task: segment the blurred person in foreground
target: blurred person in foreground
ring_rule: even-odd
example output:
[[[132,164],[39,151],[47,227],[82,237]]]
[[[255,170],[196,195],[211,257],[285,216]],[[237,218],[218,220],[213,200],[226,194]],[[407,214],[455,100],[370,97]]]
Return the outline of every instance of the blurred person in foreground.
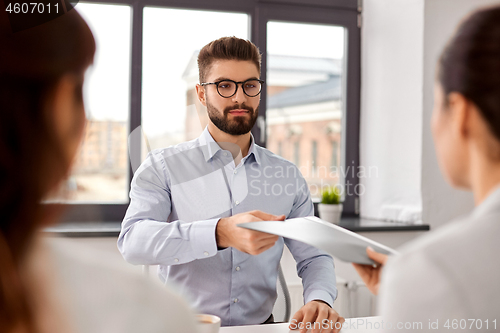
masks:
[[[378,263],[375,267],[353,264],[372,293],[378,294],[380,285],[379,313],[393,323],[422,322],[422,331],[445,331],[447,323],[452,329],[455,322],[461,329],[466,323],[466,330],[495,331],[500,330],[500,261],[498,257],[500,250],[500,21],[500,6],[475,12],[462,23],[446,47],[438,64],[432,128],[439,165],[448,182],[455,187],[469,190],[473,192],[476,207],[470,214],[406,245],[397,256],[389,257],[367,248],[368,256]]]
[[[58,240],[40,235],[40,229],[55,224],[62,207],[43,204],[43,200],[58,189],[68,175],[81,140],[85,122],[82,88],[86,69],[92,64],[95,51],[95,42],[89,27],[74,9],[59,17],[31,28],[14,32],[2,2],[0,14],[0,290],[0,333],[65,332],[193,332],[195,323],[190,311],[182,300],[144,278],[139,272],[131,271],[125,263],[116,262],[97,251],[80,246],[68,240]]]

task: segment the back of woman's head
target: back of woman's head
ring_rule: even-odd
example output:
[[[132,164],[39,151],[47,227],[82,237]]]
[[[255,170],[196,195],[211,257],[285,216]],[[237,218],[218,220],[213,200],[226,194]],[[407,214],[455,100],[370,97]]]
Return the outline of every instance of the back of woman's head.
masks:
[[[500,7],[495,7],[478,11],[471,15],[459,26],[458,30],[443,52],[440,61],[438,72],[438,79],[446,96],[454,91],[461,94],[477,106],[495,138],[500,142]]]
[[[30,317],[30,306],[23,287],[22,279],[18,274],[20,265],[35,232],[47,214],[41,202],[49,190],[67,175],[71,162],[64,156],[62,143],[58,141],[54,133],[53,121],[47,108],[52,91],[61,78],[69,74],[81,75],[93,60],[95,49],[95,42],[88,26],[75,10],[71,10],[62,16],[32,28],[13,33],[5,10],[0,12],[0,224],[0,331],[5,332],[12,330],[14,326],[31,322]],[[34,325],[27,325],[25,329],[32,331]],[[81,96],[81,86],[76,94]]]

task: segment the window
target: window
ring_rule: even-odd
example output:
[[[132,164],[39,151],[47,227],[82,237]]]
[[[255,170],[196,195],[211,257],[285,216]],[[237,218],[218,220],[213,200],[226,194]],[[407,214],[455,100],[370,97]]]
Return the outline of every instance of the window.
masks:
[[[206,110],[198,101],[196,96],[195,85],[199,83],[197,61],[197,57],[200,49],[212,40],[225,36],[235,36],[241,38],[248,39],[248,14],[240,13],[172,9],[167,8],[145,7],[144,13],[143,48],[142,125],[145,134],[152,149],[165,147],[194,139],[199,136],[209,121]],[[223,24],[214,24],[214,22],[223,22]],[[143,150],[143,159],[147,152]]]
[[[165,146],[190,139],[198,135],[206,123],[205,115],[192,91],[193,84],[197,82],[196,52],[209,41],[222,36],[232,35],[251,39],[263,53],[262,77],[266,82],[267,89],[262,91],[258,122],[252,131],[257,144],[270,148],[300,166],[312,165],[312,141],[317,142],[316,163],[317,167],[333,165],[332,141],[337,142],[338,166],[357,166],[359,162],[359,104],[360,30],[358,26],[358,0],[325,1],[321,0],[277,0],[272,3],[255,0],[241,1],[223,0],[203,1],[195,0],[173,1],[136,0],[132,3],[125,0],[115,0],[112,5],[105,5],[93,0],[88,0],[75,6],[91,26],[98,44],[95,66],[88,74],[84,93],[86,105],[89,111],[89,122],[83,149],[79,155],[80,171],[76,170],[69,186],[77,193],[65,220],[76,221],[120,221],[128,205],[128,192],[133,171],[148,150]],[[344,202],[344,213],[355,213],[355,195],[348,195]],[[357,178],[349,173],[345,179],[341,177],[323,180],[332,183],[346,183],[357,184]],[[326,91],[323,109],[319,109],[315,103],[319,102],[317,94]],[[302,167],[311,189],[317,181],[309,177]],[[82,165],[94,165],[93,171],[81,171]],[[310,94],[292,94],[309,88]],[[290,99],[288,104],[284,103],[288,94],[299,100]],[[111,167],[118,162],[119,168]],[[82,187],[89,191],[83,194]]]
[[[84,100],[87,117],[87,122],[81,147],[72,174],[68,180],[64,193],[59,199],[66,202],[77,203],[127,203],[129,182],[127,145],[129,110],[130,82],[131,10],[129,6],[121,5],[109,5],[85,3],[78,3],[78,10],[90,27],[96,41],[97,47],[94,63],[86,74],[84,90]],[[110,17],[113,17],[113,24],[109,24]]]
[[[318,159],[317,152],[318,154],[317,147],[317,141],[312,141],[312,145],[311,152],[312,152],[311,159],[311,168],[312,172],[311,173],[311,177],[318,177],[318,164],[317,157]]]
[[[339,151],[338,146],[339,148],[339,142],[337,141],[331,141],[332,150],[332,154],[330,166],[332,168],[338,168],[339,155]]]
[[[313,198],[319,198],[323,187],[338,184],[340,171],[337,167],[333,168],[327,156],[331,155],[329,147],[332,141],[338,145],[341,140],[343,109],[343,91],[345,28],[340,26],[271,21],[267,22],[267,118],[268,146],[272,147],[275,140],[288,140],[289,145],[312,142],[312,153],[299,160],[299,156],[295,156],[295,161],[306,180]],[[292,144],[289,139],[297,141]]]
[[[300,141],[296,141],[295,143],[294,141],[294,161],[295,165],[299,166],[300,164]]]

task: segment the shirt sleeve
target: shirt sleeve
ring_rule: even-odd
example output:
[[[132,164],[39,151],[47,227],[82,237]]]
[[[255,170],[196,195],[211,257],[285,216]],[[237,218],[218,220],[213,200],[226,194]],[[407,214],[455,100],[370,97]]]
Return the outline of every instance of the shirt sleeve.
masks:
[[[191,222],[179,220],[167,222],[172,210],[170,190],[168,176],[162,154],[152,152],[138,169],[133,177],[130,194],[130,203],[123,221],[118,241],[118,248],[126,261],[133,264],[158,265],[176,265],[216,255],[217,251],[215,232],[219,219],[213,219]]]
[[[337,296],[336,279],[333,258],[325,252],[307,244],[291,239],[285,238],[285,243],[292,254],[297,264],[297,270],[298,276],[302,278],[304,293],[304,302],[305,304],[313,300],[321,300],[332,306]],[[288,218],[311,216],[315,213],[309,190],[306,182],[304,178],[300,176],[300,184],[291,213],[289,214]]]

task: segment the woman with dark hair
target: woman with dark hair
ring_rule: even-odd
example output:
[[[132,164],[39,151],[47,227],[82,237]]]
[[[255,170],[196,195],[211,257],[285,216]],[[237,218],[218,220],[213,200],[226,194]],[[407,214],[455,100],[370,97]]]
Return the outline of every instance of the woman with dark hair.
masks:
[[[72,242],[58,242],[53,244],[36,233],[43,227],[54,224],[62,209],[42,204],[44,199],[59,188],[67,177],[81,140],[85,122],[82,88],[86,69],[93,62],[95,42],[89,27],[74,9],[59,17],[31,28],[15,32],[3,8],[0,12],[0,333],[66,332],[193,332],[194,321],[190,311],[182,300],[143,278],[141,274],[111,261],[106,262],[103,255],[94,250],[75,246]]]
[[[500,307],[500,261],[498,257],[500,250],[500,21],[500,7],[478,11],[464,21],[445,49],[438,65],[432,128],[440,168],[450,184],[473,192],[476,207],[471,214],[445,226],[427,236],[406,245],[398,256],[390,257],[386,265],[387,256],[367,249],[368,254],[379,266],[354,265],[370,290],[377,295],[380,283],[380,313],[393,324],[411,322],[420,322],[424,325],[419,331],[445,331],[447,322],[451,330],[455,322],[461,329],[466,323],[466,330],[495,331],[500,329],[499,311]]]

